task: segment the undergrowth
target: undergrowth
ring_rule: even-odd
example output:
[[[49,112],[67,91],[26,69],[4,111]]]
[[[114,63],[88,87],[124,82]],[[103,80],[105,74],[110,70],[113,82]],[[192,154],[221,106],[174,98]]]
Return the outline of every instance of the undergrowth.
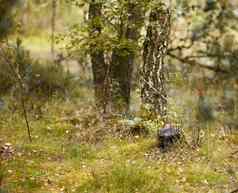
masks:
[[[0,173],[1,188],[12,193],[47,193],[45,192],[57,193],[61,192],[68,193],[148,193],[168,193],[172,192],[189,193],[196,193],[213,192],[218,193],[229,192],[235,189],[238,184],[237,162],[238,156],[235,152],[238,139],[237,134],[230,134],[224,137],[219,137],[218,133],[214,132],[215,137],[212,137],[212,145],[208,154],[205,141],[201,147],[191,148],[189,147],[177,148],[166,153],[161,153],[155,146],[155,135],[141,136],[120,137],[120,135],[113,135],[114,131],[123,131],[123,126],[116,118],[110,119],[105,123],[95,112],[93,107],[89,108],[89,104],[85,104],[77,103],[73,104],[60,101],[48,102],[42,118],[37,119],[30,117],[32,127],[33,143],[28,143],[21,114],[17,112],[13,114],[7,109],[0,114],[0,122],[1,144],[11,143],[15,151],[13,157],[7,160],[3,160]],[[190,130],[185,131],[190,135]]]
[[[12,96],[16,96],[19,92],[23,92],[27,96],[48,97],[48,98],[57,95],[61,97],[69,96],[76,87],[77,89],[77,82],[74,78],[73,75],[66,71],[63,66],[59,65],[52,61],[42,60],[35,60],[30,56],[29,52],[22,47],[20,43],[10,45],[8,44],[2,46],[1,53],[0,66],[1,70],[0,75],[0,95],[11,93]],[[17,77],[21,77],[22,81],[24,85],[24,91],[19,89],[18,81]]]

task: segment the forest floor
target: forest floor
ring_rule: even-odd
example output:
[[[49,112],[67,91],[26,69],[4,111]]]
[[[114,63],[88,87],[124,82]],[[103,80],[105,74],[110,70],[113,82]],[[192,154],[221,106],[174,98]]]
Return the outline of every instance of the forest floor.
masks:
[[[30,120],[33,140],[31,144],[28,139],[24,120],[20,112],[5,111],[0,113],[0,144],[10,143],[15,152],[7,159],[1,161],[0,176],[0,187],[10,193],[87,193],[229,193],[238,188],[238,155],[237,151],[238,141],[238,135],[234,133],[224,136],[219,135],[213,131],[210,136],[209,147],[205,142],[201,147],[193,148],[188,146],[181,148],[176,148],[172,151],[163,154],[155,146],[155,133],[145,137],[121,137],[121,135],[114,135],[114,131],[120,130],[121,125],[115,120],[104,122],[98,118],[92,108],[82,103],[57,101],[44,103],[39,112],[35,111],[30,113]]]
[[[19,109],[11,108],[0,112],[0,146],[9,142],[13,152],[8,158],[0,160],[0,192],[17,193],[114,193],[230,193],[238,188],[238,133],[231,133],[222,136],[215,128],[210,134],[209,146],[205,141],[200,147],[194,148],[188,146],[176,148],[166,153],[162,153],[156,147],[155,132],[151,131],[150,135],[145,137],[135,136],[123,136],[124,128],[117,119],[102,120],[90,105],[92,96],[87,96],[82,89],[80,99],[69,101],[54,99],[42,102],[34,99],[35,109],[30,111],[29,116],[33,141],[29,143],[24,119]],[[32,58],[52,60],[48,40],[31,37],[23,41],[23,46],[30,50]],[[70,71],[76,73],[80,70],[78,64],[73,61],[75,65],[69,64]],[[191,137],[191,128],[187,128],[185,132]],[[133,99],[133,110],[139,105]]]

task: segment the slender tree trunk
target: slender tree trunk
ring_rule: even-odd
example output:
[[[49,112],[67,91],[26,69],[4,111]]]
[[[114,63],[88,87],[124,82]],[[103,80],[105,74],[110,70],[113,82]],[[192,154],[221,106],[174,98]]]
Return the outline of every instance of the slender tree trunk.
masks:
[[[91,45],[91,51],[90,55],[91,59],[93,73],[94,85],[95,99],[96,105],[100,111],[105,110],[107,101],[106,102],[105,87],[105,81],[107,70],[107,66],[105,62],[104,56],[104,52],[103,48],[97,47],[101,45]],[[89,18],[91,25],[90,37],[96,38],[100,37],[101,31],[102,29],[102,25],[100,20],[102,15],[102,3],[96,0],[91,0],[89,7]]]
[[[127,46],[123,47],[118,47],[114,49],[112,54],[111,75],[112,92],[111,93],[112,105],[112,109],[114,112],[127,113],[129,110],[130,101],[131,83],[132,76],[135,56],[137,43],[138,39],[139,39],[142,19],[142,13],[141,6],[137,3],[128,2],[128,25],[126,26],[125,35],[119,33],[119,36],[123,42],[123,38],[128,42]]]
[[[56,14],[57,2],[56,0],[52,0],[52,11],[51,26],[51,52],[53,60],[55,60],[55,29],[56,25],[55,27],[56,21]]]
[[[163,117],[166,115],[167,103],[166,77],[166,72],[164,64],[164,57],[166,56],[168,44],[170,28],[170,15],[169,10],[162,5],[159,7],[152,10],[150,14],[149,27],[148,25],[146,38],[144,42],[143,64],[142,69],[142,84],[141,93],[142,101],[143,105],[149,105],[150,109]]]

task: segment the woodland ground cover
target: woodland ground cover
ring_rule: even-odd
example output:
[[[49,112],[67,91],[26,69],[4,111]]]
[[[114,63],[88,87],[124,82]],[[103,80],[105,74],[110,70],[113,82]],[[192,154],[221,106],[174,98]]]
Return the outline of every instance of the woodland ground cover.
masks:
[[[3,11],[0,24],[0,69],[0,192],[19,193],[85,193],[214,193],[236,193],[238,186],[238,170],[237,91],[238,85],[237,76],[237,18],[234,1],[197,1],[176,1],[173,7],[165,7],[157,1],[109,1],[102,2],[70,0],[60,1],[58,5],[53,1],[1,1],[0,6]],[[186,139],[163,154],[158,147],[157,132],[167,121],[180,129]],[[122,95],[127,89],[125,108],[119,108],[121,101],[117,100],[117,94]],[[109,113],[100,113],[113,103],[116,111]],[[160,107],[159,115],[151,111],[150,107]],[[30,122],[30,133],[27,134],[26,119]],[[140,67],[144,64],[145,73],[142,77]],[[156,84],[148,87],[148,81]],[[33,138],[30,143],[28,134]],[[152,78],[145,82],[143,78]]]
[[[90,103],[86,104],[79,100],[68,102],[59,99],[50,101],[43,105],[42,110],[43,111],[42,118],[39,118],[32,113],[30,118],[32,130],[33,142],[29,144],[25,130],[25,124],[20,112],[13,113],[8,110],[1,112],[1,143],[11,143],[14,149],[14,153],[10,160],[1,160],[1,182],[3,189],[13,193],[39,192],[43,193],[50,192],[91,192],[129,193],[144,192],[152,193],[167,192],[200,192],[215,192],[219,193],[230,192],[237,186],[237,163],[238,155],[235,151],[238,144],[238,138],[236,133],[231,134],[224,136],[217,130],[213,129],[211,134],[209,150],[208,152],[206,141],[201,147],[194,148],[187,146],[182,148],[178,147],[170,152],[163,154],[155,147],[156,142],[154,137],[155,133],[151,131],[149,136],[145,137],[133,136],[121,137],[110,130],[124,129],[117,119],[110,120],[109,124],[99,120],[92,107],[90,109]],[[191,129],[187,128],[188,138],[191,134]]]

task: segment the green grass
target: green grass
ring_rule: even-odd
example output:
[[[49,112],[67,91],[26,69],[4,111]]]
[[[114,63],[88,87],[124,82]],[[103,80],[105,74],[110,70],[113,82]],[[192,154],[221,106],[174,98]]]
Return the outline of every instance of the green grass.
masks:
[[[170,185],[163,182],[155,172],[154,175],[151,171],[147,170],[147,168],[142,165],[136,165],[132,163],[115,163],[110,169],[106,170],[101,169],[98,171],[96,170],[91,172],[91,177],[85,182],[77,188],[77,192],[102,192],[121,193],[125,193],[148,192],[153,192],[157,193],[164,192],[172,192],[170,189]]]
[[[119,139],[108,134],[104,139],[95,143],[83,143],[74,137],[79,134],[77,128],[68,121],[62,121],[62,118],[69,116],[78,110],[82,113],[88,110],[88,106],[80,104],[72,104],[60,101],[54,101],[43,105],[46,110],[42,119],[36,120],[32,115],[30,116],[33,138],[33,142],[29,143],[26,133],[25,124],[22,116],[18,113],[13,114],[7,110],[3,113],[0,113],[0,134],[2,141],[12,143],[16,151],[13,159],[1,163],[0,179],[2,179],[2,187],[12,193],[57,193],[61,192],[70,193],[155,193],[203,193],[208,192],[221,193],[230,191],[235,188],[234,175],[238,175],[235,169],[237,166],[237,157],[231,157],[230,154],[237,146],[237,135],[230,135],[226,139],[212,138],[214,144],[211,148],[212,154],[205,153],[205,145],[196,149],[177,149],[173,152],[162,154],[157,152],[153,158],[149,159],[144,155],[153,154],[155,141],[153,137],[134,139]],[[88,131],[92,131],[99,125],[89,124]],[[234,174],[229,173],[232,167]],[[80,118],[78,122],[84,122]],[[82,114],[79,116],[87,117]]]

